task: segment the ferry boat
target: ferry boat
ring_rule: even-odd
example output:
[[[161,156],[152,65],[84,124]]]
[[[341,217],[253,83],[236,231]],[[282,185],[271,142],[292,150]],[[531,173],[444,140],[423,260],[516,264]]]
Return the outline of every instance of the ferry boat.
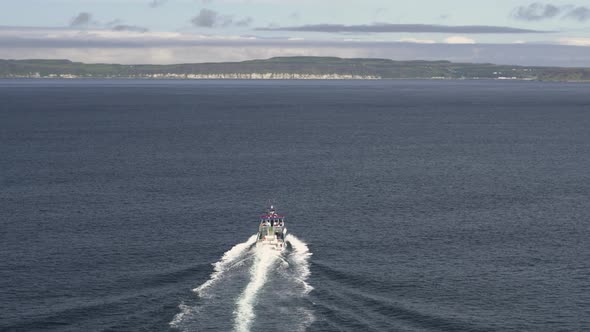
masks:
[[[257,247],[264,246],[268,246],[273,249],[279,251],[286,249],[286,245],[285,238],[287,234],[287,229],[285,225],[284,216],[278,215],[272,205],[271,205],[267,213],[260,217],[260,221],[257,241],[256,245]]]

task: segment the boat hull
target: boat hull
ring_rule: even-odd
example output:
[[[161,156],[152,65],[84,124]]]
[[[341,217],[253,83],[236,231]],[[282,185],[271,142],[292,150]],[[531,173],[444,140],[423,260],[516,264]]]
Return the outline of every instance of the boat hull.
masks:
[[[267,247],[273,249],[273,250],[282,251],[286,249],[286,244],[284,241],[274,238],[262,238],[257,241],[256,246],[257,247]]]

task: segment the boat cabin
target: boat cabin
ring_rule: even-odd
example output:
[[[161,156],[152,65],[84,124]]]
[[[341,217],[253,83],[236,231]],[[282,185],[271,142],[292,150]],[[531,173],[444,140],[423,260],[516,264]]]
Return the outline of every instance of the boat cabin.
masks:
[[[284,217],[280,216],[275,213],[270,213],[267,215],[261,216],[260,220],[259,233],[259,240],[263,240],[269,237],[274,238],[278,240],[284,240],[284,235],[283,230],[285,226]]]

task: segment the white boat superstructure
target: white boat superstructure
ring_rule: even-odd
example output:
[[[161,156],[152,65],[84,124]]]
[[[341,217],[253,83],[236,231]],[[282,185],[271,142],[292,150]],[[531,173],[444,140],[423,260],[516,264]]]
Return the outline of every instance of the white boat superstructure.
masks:
[[[268,246],[275,250],[281,251],[286,248],[285,238],[287,234],[287,229],[285,225],[284,216],[278,215],[272,205],[271,205],[267,214],[260,217],[260,221],[257,241],[256,246]]]

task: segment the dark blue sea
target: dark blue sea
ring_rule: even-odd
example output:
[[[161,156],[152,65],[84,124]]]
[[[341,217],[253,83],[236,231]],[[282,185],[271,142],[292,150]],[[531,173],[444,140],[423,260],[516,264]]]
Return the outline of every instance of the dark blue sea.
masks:
[[[567,83],[471,81],[269,81],[0,80],[0,331],[586,331],[590,328],[590,84]],[[280,255],[254,247],[254,236],[269,199],[286,218],[290,248]]]

